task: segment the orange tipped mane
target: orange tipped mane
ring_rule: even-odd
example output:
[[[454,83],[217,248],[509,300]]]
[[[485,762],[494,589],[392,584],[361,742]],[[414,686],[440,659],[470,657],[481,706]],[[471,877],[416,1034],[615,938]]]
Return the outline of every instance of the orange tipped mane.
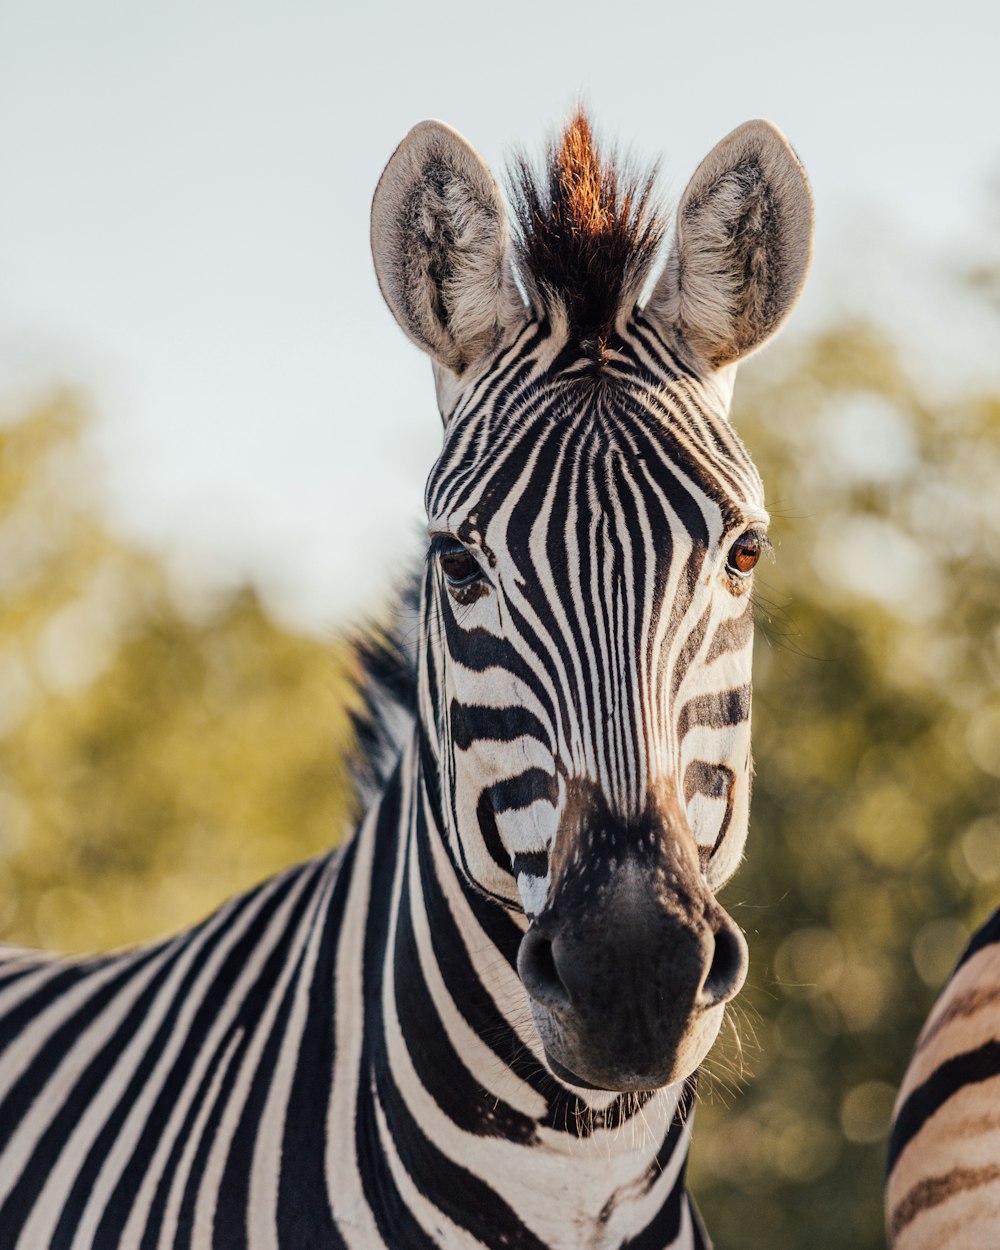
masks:
[[[653,263],[663,232],[663,225],[652,205],[655,171],[644,178],[626,169],[613,157],[602,161],[596,147],[589,121],[581,109],[566,128],[559,143],[550,147],[544,173],[540,178],[524,159],[517,160],[512,175],[515,227],[522,278],[550,313],[556,301],[567,312],[571,334],[600,358],[625,300],[634,303]]]

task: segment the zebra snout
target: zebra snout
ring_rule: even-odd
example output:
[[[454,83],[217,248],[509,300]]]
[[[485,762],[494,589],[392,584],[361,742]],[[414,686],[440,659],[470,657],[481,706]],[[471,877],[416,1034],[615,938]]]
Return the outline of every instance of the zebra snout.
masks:
[[[665,895],[648,879],[641,886],[635,872],[624,870],[597,903],[563,896],[560,904],[536,918],[520,942],[517,966],[550,1069],[572,1083],[604,1089],[651,1089],[683,1079],[698,1065],[711,1045],[722,1019],[722,1006],[738,993],[747,974],[747,944],[736,924],[712,897],[703,894]]]
[[[549,1010],[566,1012],[592,995],[591,982],[595,976],[610,976],[612,985],[617,984],[614,964],[624,977],[629,970],[645,964],[649,949],[647,940],[636,950],[627,942],[611,952],[611,968],[604,967],[608,953],[599,945],[582,942],[567,935],[553,937],[535,921],[523,937],[517,956],[517,971],[531,999]],[[710,1008],[730,1001],[741,990],[748,969],[748,950],[743,934],[728,915],[720,908],[707,921],[702,934],[693,936],[678,928],[679,939],[669,943],[660,956],[675,963],[671,982],[681,1003],[687,1000],[685,982],[695,987],[692,1005],[696,1008]],[[652,985],[660,979],[654,975]]]
[[[711,921],[712,951],[703,980],[695,1000],[698,1007],[709,1008],[730,1001],[742,988],[748,969],[748,951],[746,941],[738,927],[725,911],[719,909]]]
[[[532,999],[550,1010],[568,1010],[571,1006],[571,997],[558,971],[552,941],[540,931],[536,924],[532,924],[522,940],[518,951],[517,964],[518,973],[525,988]]]

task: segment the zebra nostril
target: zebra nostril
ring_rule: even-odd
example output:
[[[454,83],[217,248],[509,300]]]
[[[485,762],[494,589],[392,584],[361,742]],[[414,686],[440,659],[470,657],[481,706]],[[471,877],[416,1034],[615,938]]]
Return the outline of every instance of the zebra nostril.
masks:
[[[530,996],[540,1004],[550,1009],[568,1008],[571,1004],[570,995],[558,971],[552,942],[532,925],[523,937],[518,950],[517,967],[520,978]]]
[[[728,916],[723,915],[720,919],[718,929],[713,933],[714,942],[712,955],[707,972],[698,995],[698,1006],[711,1007],[729,1001],[739,992],[745,979],[748,960],[746,942],[738,928]]]

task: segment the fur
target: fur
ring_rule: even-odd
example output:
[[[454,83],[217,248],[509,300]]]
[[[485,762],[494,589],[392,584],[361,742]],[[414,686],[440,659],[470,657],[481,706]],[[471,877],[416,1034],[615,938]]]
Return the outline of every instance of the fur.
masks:
[[[417,630],[419,626],[420,579],[418,575],[413,577],[400,596],[387,627],[368,629],[354,640],[353,648],[358,664],[357,686],[360,706],[350,713],[356,747],[352,761],[352,770],[361,810],[365,810],[384,789],[412,732],[417,713]]]
[[[779,327],[798,297],[810,262],[813,220],[811,195],[804,170],[784,136],[769,121],[747,121],[719,143],[702,162],[685,191],[679,206],[675,239],[664,272],[649,303],[650,313],[673,326],[694,358],[717,368],[741,359],[763,343]]]
[[[540,176],[523,157],[516,162],[510,178],[514,211],[514,227],[519,271],[539,312],[553,319],[566,318],[571,337],[602,358],[620,315],[630,314],[654,263],[664,227],[653,205],[655,170],[644,177],[628,170],[614,157],[602,160],[596,148],[590,123],[582,110],[577,112],[558,143],[550,146],[544,170]]]
[[[503,326],[524,311],[510,272],[507,218],[500,191],[485,164],[463,138],[442,123],[428,120],[413,129],[390,159],[376,189],[372,207],[371,234],[376,273],[385,299],[400,325],[414,341],[453,373],[461,373],[471,361],[489,351]]]
[[[446,412],[453,384],[529,317],[514,280],[514,263],[535,315],[602,364],[607,358],[609,339],[623,331],[653,270],[664,233],[664,218],[655,205],[655,171],[639,174],[617,158],[600,156],[587,115],[579,111],[550,150],[540,173],[524,157],[515,161],[509,178],[513,208],[513,243],[503,199],[488,168],[465,140],[443,122],[420,122],[392,156],[376,190],[372,213],[372,250],[382,292],[401,327],[437,363],[439,401]],[[797,300],[811,258],[812,200],[804,170],[783,135],[770,122],[755,120],[738,127],[704,158],[680,200],[674,242],[646,309],[698,373],[719,370],[751,353],[775,332]]]

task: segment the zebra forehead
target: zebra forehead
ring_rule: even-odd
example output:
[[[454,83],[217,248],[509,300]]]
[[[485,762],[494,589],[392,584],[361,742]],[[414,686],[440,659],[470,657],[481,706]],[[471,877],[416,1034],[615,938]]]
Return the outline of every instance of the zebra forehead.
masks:
[[[742,443],[725,420],[711,421],[705,412],[695,413],[689,403],[679,414],[659,399],[651,405],[642,394],[607,386],[600,397],[548,394],[504,428],[491,427],[490,414],[473,415],[449,430],[446,445],[428,481],[427,504],[433,521],[449,524],[456,534],[469,528],[482,535],[496,513],[507,519],[548,510],[555,521],[571,505],[588,516],[629,516],[639,509],[651,516],[671,513],[705,535],[745,523],[766,521],[760,477]]]

